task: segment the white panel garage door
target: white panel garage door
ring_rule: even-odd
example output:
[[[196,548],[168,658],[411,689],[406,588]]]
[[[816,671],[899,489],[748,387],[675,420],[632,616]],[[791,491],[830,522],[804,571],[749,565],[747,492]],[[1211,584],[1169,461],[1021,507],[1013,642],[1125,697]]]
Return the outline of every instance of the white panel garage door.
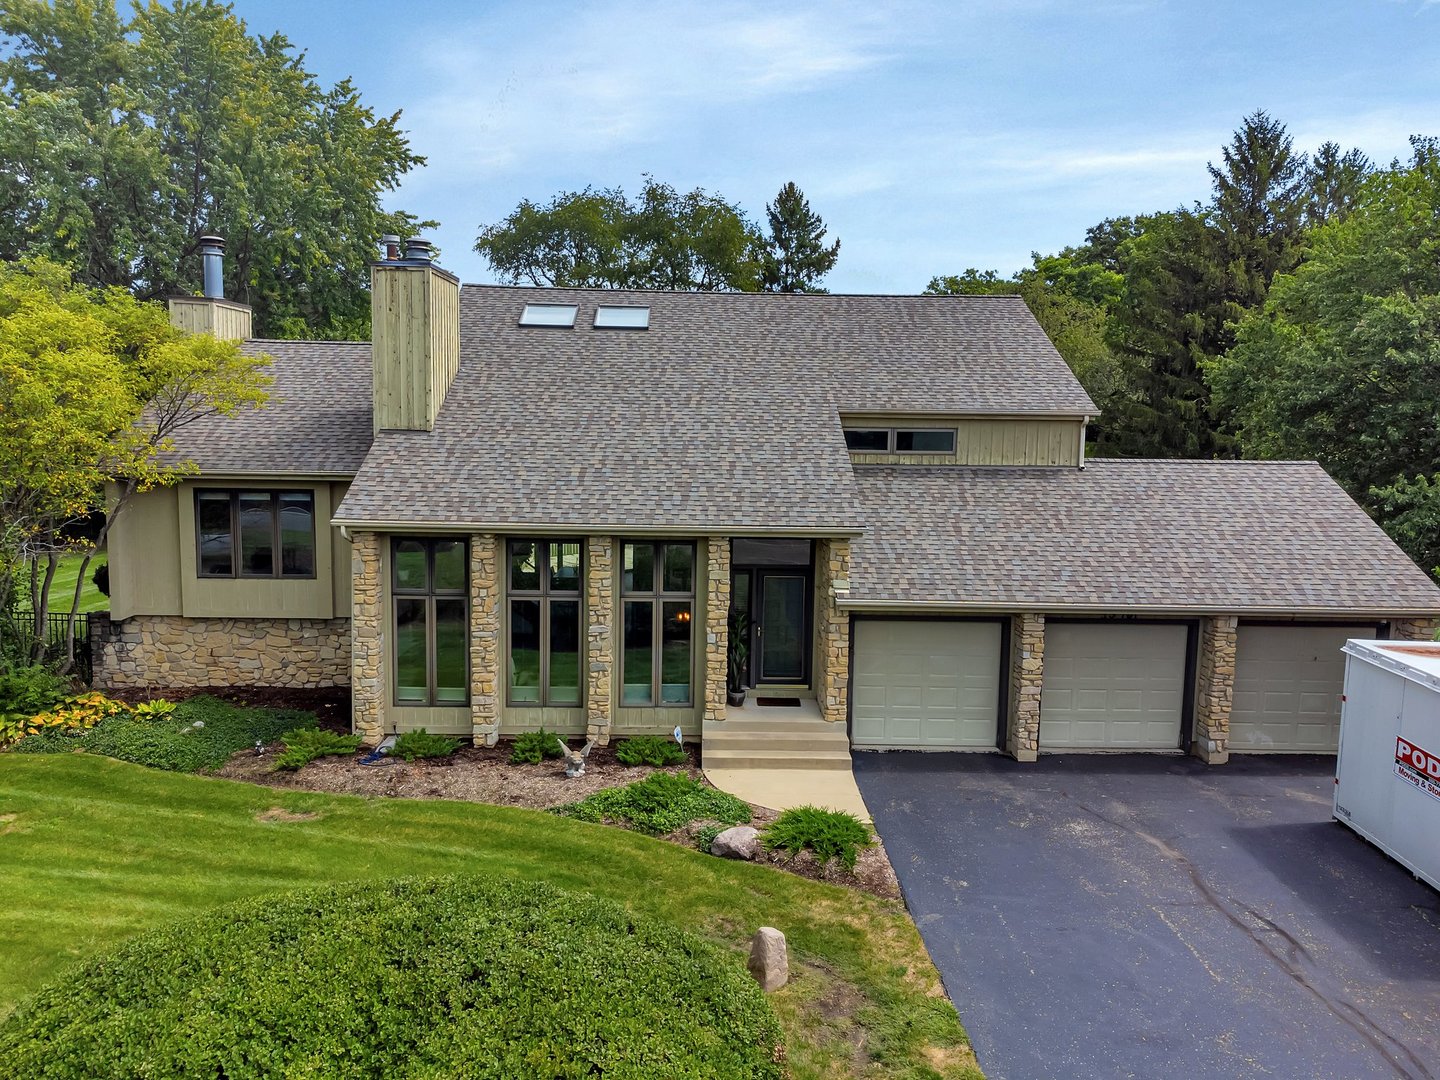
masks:
[[[1000,678],[1001,623],[913,620],[856,620],[853,664],[852,745],[875,748],[913,748],[996,747]]]
[[[1178,624],[1052,623],[1045,627],[1044,665],[1039,740],[1040,751],[1063,749],[1178,749],[1184,697],[1187,627]]]
[[[1296,751],[1335,753],[1338,747],[1339,716],[1345,666],[1341,647],[1348,638],[1374,638],[1373,626],[1324,627],[1240,625],[1237,633],[1236,674],[1230,726],[1230,749],[1241,752]]]

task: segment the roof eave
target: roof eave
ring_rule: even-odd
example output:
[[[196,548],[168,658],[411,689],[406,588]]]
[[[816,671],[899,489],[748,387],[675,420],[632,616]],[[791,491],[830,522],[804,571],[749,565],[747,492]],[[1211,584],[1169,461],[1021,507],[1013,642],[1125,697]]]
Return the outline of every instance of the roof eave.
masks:
[[[1171,615],[1190,617],[1207,614],[1231,614],[1299,618],[1384,619],[1440,616],[1440,599],[1431,607],[1401,604],[1379,608],[1371,606],[1347,607],[1321,607],[1278,604],[1134,604],[1117,602],[1106,604],[1033,601],[979,602],[929,601],[852,598],[837,597],[839,608],[860,613],[875,612],[942,614],[1012,614],[1018,612],[1040,612],[1071,616],[1131,614],[1156,616]]]
[[[397,534],[463,533],[468,534],[495,533],[557,536],[565,535],[660,536],[696,536],[719,535],[734,537],[780,537],[810,539],[849,538],[863,536],[864,526],[793,526],[782,524],[761,526],[713,525],[581,523],[483,521],[426,521],[410,519],[400,522],[335,516],[331,521],[332,525],[354,531],[370,531]]]

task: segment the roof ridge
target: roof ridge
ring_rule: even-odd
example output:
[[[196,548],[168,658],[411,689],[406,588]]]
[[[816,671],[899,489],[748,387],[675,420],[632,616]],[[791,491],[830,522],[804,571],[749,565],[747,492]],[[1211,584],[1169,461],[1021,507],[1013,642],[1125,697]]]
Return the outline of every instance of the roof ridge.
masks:
[[[541,293],[572,292],[604,294],[632,293],[656,295],[750,297],[785,298],[811,300],[859,298],[863,299],[950,300],[1024,300],[1019,294],[868,293],[854,292],[790,293],[770,291],[655,289],[649,288],[616,288],[589,286],[549,286],[471,282],[462,282],[462,289],[484,289]]]
[[[1137,457],[1086,457],[1086,464],[1097,463],[1137,463],[1154,464],[1163,463],[1205,465],[1320,465],[1317,459],[1269,459],[1195,458]]]
[[[359,345],[370,346],[372,342],[365,340],[306,339],[282,339],[251,337],[242,340],[246,342],[252,342],[270,344],[338,345]]]

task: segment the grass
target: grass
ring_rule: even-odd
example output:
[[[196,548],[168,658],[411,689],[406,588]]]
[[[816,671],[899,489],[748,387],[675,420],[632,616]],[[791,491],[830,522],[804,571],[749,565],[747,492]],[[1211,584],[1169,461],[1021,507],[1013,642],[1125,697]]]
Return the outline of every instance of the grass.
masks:
[[[903,905],[750,864],[721,860],[635,834],[518,809],[455,802],[367,799],[268,788],[197,776],[161,772],[86,754],[47,756],[0,754],[0,980],[0,1016],[75,960],[136,933],[243,897],[329,882],[462,872],[500,875],[593,893],[693,932],[739,952],[759,925],[779,926],[791,944],[792,983],[771,997],[785,1032],[794,1080],[846,1077],[925,1079],[980,1077],[958,1021]]]
[[[50,591],[50,610],[57,614],[68,613],[74,596],[74,591],[82,561],[82,555],[69,555],[61,558]],[[105,561],[106,557],[103,551],[91,560],[85,571],[85,584],[81,596],[80,612],[85,613],[109,610],[109,599],[98,591],[91,579],[97,567]]]

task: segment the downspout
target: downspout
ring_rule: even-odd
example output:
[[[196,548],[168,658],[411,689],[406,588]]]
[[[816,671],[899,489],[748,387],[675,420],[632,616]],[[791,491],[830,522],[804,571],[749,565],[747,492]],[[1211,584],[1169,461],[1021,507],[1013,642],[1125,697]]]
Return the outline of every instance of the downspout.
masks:
[[[1087,431],[1089,416],[1085,414],[1082,418],[1079,434],[1079,442],[1078,467],[1082,470],[1085,468]]]

